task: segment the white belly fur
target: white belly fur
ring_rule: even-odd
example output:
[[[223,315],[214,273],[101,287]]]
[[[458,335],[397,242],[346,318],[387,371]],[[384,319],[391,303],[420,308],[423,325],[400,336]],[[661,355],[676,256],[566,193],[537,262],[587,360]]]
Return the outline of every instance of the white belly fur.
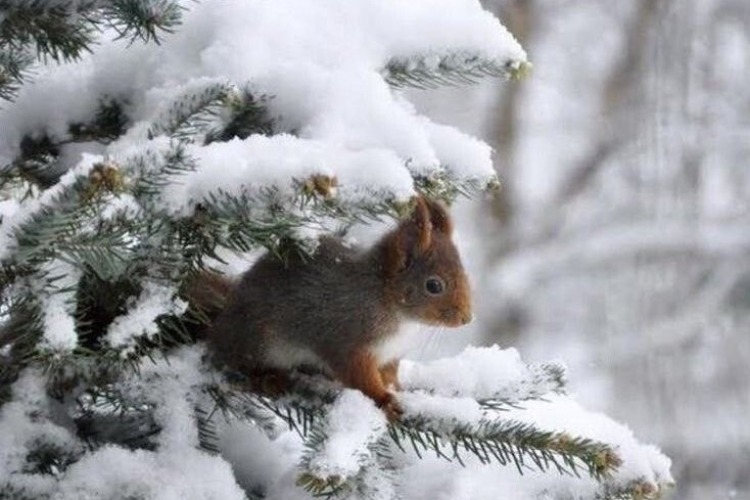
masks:
[[[403,358],[409,353],[419,348],[424,342],[426,326],[418,322],[403,320],[400,326],[398,333],[378,344],[374,349],[374,353],[380,365],[386,364],[390,361]]]
[[[269,346],[265,353],[265,361],[268,366],[285,370],[289,370],[303,366],[307,366],[319,368],[328,371],[326,364],[309,348],[290,343],[280,339],[278,339]]]

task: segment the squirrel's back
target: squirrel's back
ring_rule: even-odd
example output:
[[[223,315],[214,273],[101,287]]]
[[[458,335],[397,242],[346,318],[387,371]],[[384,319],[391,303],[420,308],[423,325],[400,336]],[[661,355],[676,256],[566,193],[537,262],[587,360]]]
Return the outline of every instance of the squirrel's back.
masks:
[[[341,357],[338,353],[350,351],[361,345],[378,342],[378,336],[390,334],[397,328],[397,319],[385,303],[383,276],[375,255],[360,248],[348,246],[339,238],[327,237],[322,239],[315,253],[310,257],[293,256],[284,262],[271,254],[264,255],[236,284],[224,311],[217,318],[209,334],[209,342],[214,344],[223,361],[236,368],[258,364],[268,367],[288,368],[300,365],[314,365],[331,370],[331,360]]]

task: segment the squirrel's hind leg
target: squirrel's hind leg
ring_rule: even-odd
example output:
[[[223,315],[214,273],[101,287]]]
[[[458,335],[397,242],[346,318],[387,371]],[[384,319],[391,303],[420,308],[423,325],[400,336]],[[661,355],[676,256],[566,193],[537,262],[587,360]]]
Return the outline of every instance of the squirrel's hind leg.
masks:
[[[400,385],[398,381],[398,369],[400,361],[399,359],[395,359],[379,367],[380,374],[384,384],[386,387],[390,387],[397,391],[400,390]]]
[[[382,408],[389,420],[397,420],[403,412],[392,393],[388,391],[382,376],[375,356],[366,350],[356,350],[349,356],[346,364],[333,367],[335,374],[345,386],[359,390],[375,401],[378,406]]]

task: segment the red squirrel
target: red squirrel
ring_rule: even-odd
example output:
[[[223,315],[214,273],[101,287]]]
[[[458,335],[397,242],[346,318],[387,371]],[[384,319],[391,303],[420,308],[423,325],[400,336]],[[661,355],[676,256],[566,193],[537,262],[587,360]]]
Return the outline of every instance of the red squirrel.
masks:
[[[270,254],[263,255],[234,285],[215,275],[196,292],[209,307],[220,308],[219,301],[226,298],[225,305],[207,331],[208,344],[218,363],[245,374],[311,365],[322,369],[347,387],[358,389],[375,401],[391,419],[397,418],[401,411],[388,386],[397,387],[398,359],[382,359],[379,348],[386,340],[397,334],[403,320],[412,320],[431,325],[457,327],[468,323],[472,318],[470,288],[457,250],[451,239],[452,221],[446,210],[438,203],[420,196],[411,215],[369,249],[346,246],[339,238],[323,237],[311,258],[293,257],[285,262]]]

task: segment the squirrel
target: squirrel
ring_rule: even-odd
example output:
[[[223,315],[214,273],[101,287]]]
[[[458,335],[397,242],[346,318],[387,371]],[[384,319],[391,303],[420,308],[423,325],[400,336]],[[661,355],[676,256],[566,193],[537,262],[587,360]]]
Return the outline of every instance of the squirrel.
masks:
[[[263,256],[235,282],[215,274],[205,274],[187,295],[206,311],[218,311],[206,332],[209,349],[217,363],[245,375],[267,371],[287,372],[294,367],[311,366],[321,369],[346,386],[360,390],[382,408],[390,420],[400,417],[401,409],[389,388],[398,389],[397,373],[399,360],[384,358],[379,349],[385,341],[397,334],[401,323],[406,319],[437,326],[457,327],[472,321],[471,296],[467,277],[452,238],[453,224],[448,212],[439,203],[418,195],[413,213],[369,249],[347,246],[340,238],[324,236],[311,257],[292,256],[285,262],[270,253]]]

